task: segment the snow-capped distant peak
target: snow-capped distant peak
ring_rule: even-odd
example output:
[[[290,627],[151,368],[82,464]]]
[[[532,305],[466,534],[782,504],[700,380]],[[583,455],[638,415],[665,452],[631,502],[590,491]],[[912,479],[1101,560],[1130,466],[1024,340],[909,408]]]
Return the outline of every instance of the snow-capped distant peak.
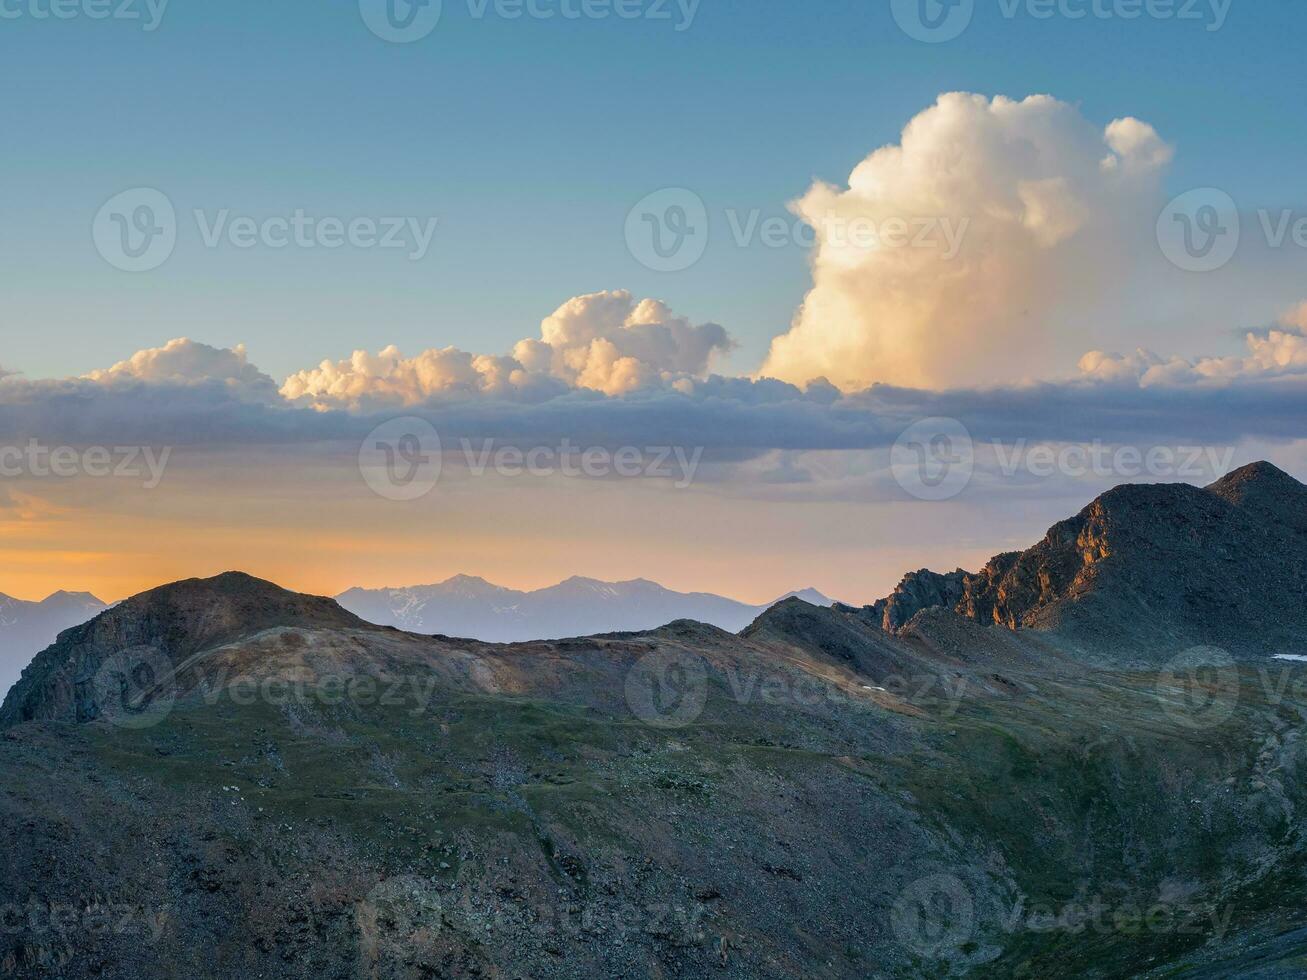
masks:
[[[518,591],[501,587],[475,576],[458,575],[437,585],[385,590],[353,589],[336,597],[344,608],[371,622],[420,633],[438,633],[492,642],[509,642],[650,629],[681,619],[700,621],[737,633],[773,603],[759,606],[708,593],[680,593],[644,578],[613,582],[576,575],[552,586],[532,591]],[[792,594],[814,604],[831,605],[831,601],[814,589],[806,589]]]

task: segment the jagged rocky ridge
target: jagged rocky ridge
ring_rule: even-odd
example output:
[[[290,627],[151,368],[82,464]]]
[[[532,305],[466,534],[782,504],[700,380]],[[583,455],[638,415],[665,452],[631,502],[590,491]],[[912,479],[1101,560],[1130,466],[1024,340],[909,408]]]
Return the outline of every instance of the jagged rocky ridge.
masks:
[[[1183,484],[1120,486],[1099,497],[1077,515],[1052,527],[1042,541],[1025,551],[998,555],[977,573],[919,571],[908,574],[892,595],[865,610],[887,632],[904,628],[919,611],[942,607],[977,623],[1045,632],[1073,650],[1120,661],[1165,659],[1187,645],[1214,644],[1247,655],[1303,652],[1307,641],[1307,487],[1265,462],[1249,465],[1202,489]]]

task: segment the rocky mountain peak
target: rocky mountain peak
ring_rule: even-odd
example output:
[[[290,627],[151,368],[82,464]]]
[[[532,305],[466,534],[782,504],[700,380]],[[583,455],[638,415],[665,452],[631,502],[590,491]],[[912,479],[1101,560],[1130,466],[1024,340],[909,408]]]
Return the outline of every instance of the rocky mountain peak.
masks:
[[[1144,657],[1200,643],[1257,648],[1261,653],[1298,649],[1307,630],[1307,487],[1269,463],[1256,463],[1233,472],[1206,489],[1184,484],[1126,484],[1107,491],[1073,517],[1054,525],[1040,542],[1025,551],[997,555],[976,574],[956,572],[945,575],[924,570],[908,574],[892,595],[867,608],[887,632],[901,629],[919,610],[941,607],[983,624],[1057,632],[1080,648]]]
[[[1307,488],[1288,474],[1268,462],[1257,462],[1236,470],[1206,488],[1208,492],[1218,496],[1237,507],[1255,512],[1264,519],[1280,523],[1301,534],[1307,534]]]
[[[244,573],[230,572],[212,578],[183,580],[136,595],[82,625],[62,632],[54,644],[36,656],[0,707],[0,728],[34,718],[84,719],[95,716],[93,681],[104,660],[124,650],[148,648],[176,665],[197,652],[276,626],[374,629],[330,599],[296,593]]]
[[[962,599],[968,574],[960,569],[948,574],[941,574],[925,569],[907,573],[890,596],[877,602],[870,608],[872,616],[888,633],[904,627],[920,610],[937,607],[954,608]]]
[[[1250,489],[1269,488],[1281,492],[1286,492],[1307,496],[1307,488],[1287,473],[1268,461],[1258,461],[1236,469],[1210,485],[1206,489],[1228,498],[1232,492]]]

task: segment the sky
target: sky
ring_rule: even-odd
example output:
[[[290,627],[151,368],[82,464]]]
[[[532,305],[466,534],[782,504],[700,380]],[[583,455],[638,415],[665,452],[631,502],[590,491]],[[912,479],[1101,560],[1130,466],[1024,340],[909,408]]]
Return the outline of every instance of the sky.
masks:
[[[910,567],[978,565],[995,552],[1025,545],[1107,486],[1130,479],[1213,480],[1228,465],[1268,457],[1302,478],[1304,266],[1300,44],[1307,13],[1300,3],[977,0],[951,8],[915,3],[623,0],[624,18],[602,0],[444,1],[439,14],[395,0],[425,34],[387,41],[386,7],[371,0],[314,5],[76,0],[51,17],[49,0],[0,2],[1,264],[0,445],[76,448],[72,476],[49,475],[28,456],[0,476],[1,592],[29,598],[63,587],[117,597],[170,579],[238,567],[311,591],[430,581],[465,572],[523,588],[578,574],[659,581],[759,601],[808,584],[854,602],[878,598]],[[422,419],[438,433],[443,464],[436,487],[408,501],[375,492],[358,452],[392,418]],[[902,442],[911,425],[940,417],[961,423],[974,456],[966,486],[947,498],[896,469],[895,452],[943,446],[934,421],[924,442]],[[1039,446],[1208,452],[1201,467],[1057,464],[1046,477],[1023,454]],[[565,443],[579,452],[633,449],[631,473],[564,474]],[[1210,218],[1243,231],[1234,253],[1177,254],[1185,229],[1202,236]],[[140,261],[120,249],[144,201],[169,230]],[[163,477],[95,476],[90,447],[104,447],[124,472],[168,449]],[[556,461],[519,474],[510,461],[479,468],[475,449],[551,450]],[[700,458],[692,476],[653,462],[672,448]],[[431,448],[422,432],[397,431],[391,451]],[[359,222],[355,239],[331,248],[330,223]],[[316,229],[297,241],[286,228],[298,213]],[[920,11],[945,23],[932,36]]]

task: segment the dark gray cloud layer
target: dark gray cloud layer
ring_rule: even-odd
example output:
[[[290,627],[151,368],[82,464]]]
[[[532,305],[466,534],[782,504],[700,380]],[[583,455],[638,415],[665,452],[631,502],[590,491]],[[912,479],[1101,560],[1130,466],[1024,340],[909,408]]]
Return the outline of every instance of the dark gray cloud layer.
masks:
[[[358,443],[380,422],[407,414],[431,421],[445,441],[493,439],[508,444],[635,446],[702,446],[717,458],[743,458],[771,450],[861,450],[890,446],[907,425],[925,417],[957,418],[977,440],[1128,443],[1177,442],[1233,444],[1245,439],[1289,440],[1307,437],[1307,380],[1300,376],[1203,386],[1145,388],[1080,381],[983,390],[924,391],[881,385],[849,396],[819,382],[803,390],[777,381],[710,377],[686,392],[658,390],[613,397],[581,389],[531,404],[483,398],[432,403],[380,413],[323,412],[274,402],[254,402],[219,381],[183,384],[148,382],[105,384],[91,380],[33,381],[12,377],[0,381],[0,440],[12,445],[33,439],[53,445],[287,446]]]

